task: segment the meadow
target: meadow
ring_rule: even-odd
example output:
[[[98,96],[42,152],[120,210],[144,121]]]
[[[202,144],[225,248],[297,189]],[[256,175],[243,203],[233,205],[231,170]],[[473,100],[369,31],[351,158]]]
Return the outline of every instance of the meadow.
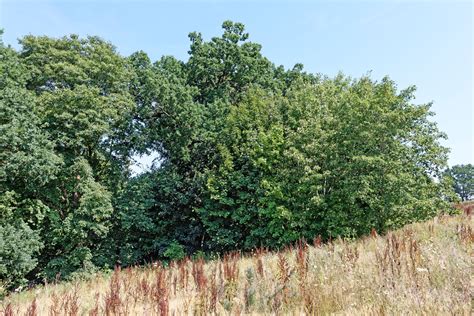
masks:
[[[46,285],[6,297],[0,305],[0,315],[161,315],[205,314],[222,315],[228,314],[265,315],[291,314],[296,315],[414,314],[435,315],[443,314],[468,315],[472,312],[472,261],[474,237],[472,215],[441,216],[425,222],[408,225],[401,229],[379,236],[374,230],[370,236],[351,241],[339,239],[323,244],[318,236],[311,242],[301,242],[276,252],[259,249],[249,254],[230,253],[217,260],[187,259],[165,265],[159,262],[144,267],[116,268],[113,272],[97,275],[86,280]]]

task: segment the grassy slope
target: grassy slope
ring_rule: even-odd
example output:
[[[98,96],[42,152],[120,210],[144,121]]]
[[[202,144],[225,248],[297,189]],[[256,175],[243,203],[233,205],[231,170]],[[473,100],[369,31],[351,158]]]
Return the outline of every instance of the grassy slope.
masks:
[[[13,311],[13,315],[26,313],[44,315],[59,315],[136,314],[140,315],[171,314],[201,314],[214,312],[220,314],[272,314],[276,313],[293,314],[338,314],[343,315],[366,314],[470,314],[472,306],[472,295],[473,283],[471,279],[474,235],[472,216],[439,217],[431,221],[411,225],[382,237],[367,237],[354,242],[336,241],[330,244],[306,247],[302,246],[276,253],[260,252],[250,256],[228,256],[224,259],[207,263],[186,261],[166,269],[156,266],[128,269],[97,277],[86,281],[49,285],[10,296],[0,303],[0,315]]]

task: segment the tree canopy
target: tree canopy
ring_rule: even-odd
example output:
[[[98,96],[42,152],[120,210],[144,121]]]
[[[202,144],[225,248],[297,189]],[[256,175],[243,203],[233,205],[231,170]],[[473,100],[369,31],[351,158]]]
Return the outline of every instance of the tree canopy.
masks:
[[[460,198],[463,202],[474,198],[474,165],[470,164],[461,165],[456,165],[446,170],[446,175],[452,179],[452,185],[455,192]]]
[[[140,51],[126,57],[119,55],[112,44],[97,37],[81,38],[75,35],[56,38],[29,35],[22,38],[18,52],[0,43],[0,277],[5,287],[12,288],[30,280],[67,278],[120,264],[131,265],[158,259],[175,259],[200,251],[208,253],[264,247],[277,248],[304,238],[358,237],[375,229],[380,232],[431,217],[447,209],[451,189],[443,174],[447,166],[447,149],[439,144],[445,136],[431,119],[430,104],[413,104],[415,87],[400,89],[388,76],[378,81],[369,77],[351,78],[341,74],[333,78],[305,72],[301,63],[289,69],[274,64],[261,54],[261,45],[250,41],[243,24],[225,21],[222,36],[205,41],[200,33],[190,33],[189,59],[183,62],[169,55],[152,62],[145,52]],[[159,160],[151,170],[135,176],[129,171],[135,155],[157,153]]]

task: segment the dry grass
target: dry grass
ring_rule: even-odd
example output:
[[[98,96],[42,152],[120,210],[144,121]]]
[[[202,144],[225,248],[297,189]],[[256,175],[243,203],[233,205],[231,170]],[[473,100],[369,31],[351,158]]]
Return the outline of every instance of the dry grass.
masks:
[[[417,314],[432,315],[445,314],[468,315],[472,312],[472,295],[473,283],[471,279],[474,235],[471,216],[464,215],[455,217],[442,217],[423,223],[414,224],[381,237],[374,232],[369,236],[354,242],[337,240],[329,244],[323,244],[316,237],[312,246],[302,242],[286,250],[276,253],[259,250],[250,255],[228,254],[222,259],[206,263],[202,260],[177,262],[166,268],[158,264],[140,268],[116,269],[112,274],[76,283],[62,283],[55,285],[48,285],[7,297],[0,305],[0,315],[137,315],[220,314],[306,314],[310,315],[329,314],[345,315],[364,314]]]

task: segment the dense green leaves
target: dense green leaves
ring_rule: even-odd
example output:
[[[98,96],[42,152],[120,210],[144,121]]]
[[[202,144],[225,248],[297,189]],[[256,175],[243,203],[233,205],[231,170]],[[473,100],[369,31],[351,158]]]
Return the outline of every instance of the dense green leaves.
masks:
[[[0,92],[1,133],[0,170],[0,195],[12,194],[15,201],[15,214],[8,220],[4,219],[0,224],[9,226],[12,218],[25,233],[30,228],[36,231],[31,236],[39,235],[44,247],[38,258],[32,261],[39,264],[30,277],[42,276],[54,277],[58,274],[65,278],[75,271],[93,269],[94,250],[105,240],[111,227],[112,205],[112,192],[118,190],[128,174],[127,161],[128,152],[117,149],[122,142],[118,135],[135,107],[132,96],[128,93],[129,71],[127,62],[115,52],[111,45],[97,38],[79,39],[76,35],[60,39],[28,36],[21,40],[22,49],[19,54],[7,47],[1,47],[2,88]],[[30,271],[36,264],[30,264]]]
[[[237,101],[242,93],[247,89],[250,84],[256,84],[267,87],[272,85],[273,73],[273,65],[265,58],[260,54],[261,46],[255,43],[247,42],[249,35],[244,32],[244,25],[240,23],[234,23],[230,21],[225,21],[222,26],[224,32],[221,37],[214,37],[208,42],[204,42],[200,33],[191,33],[189,37],[191,41],[191,45],[189,53],[190,57],[186,65],[189,84],[198,88],[197,100],[205,104],[219,99],[223,99],[233,101]]]
[[[25,276],[37,265],[37,261],[36,257],[42,245],[37,234],[27,225],[24,223],[14,226],[10,224],[0,225],[0,279],[2,282],[4,287],[9,288],[20,285],[26,281]]]
[[[445,174],[452,180],[452,185],[455,192],[461,199],[462,201],[466,201],[474,198],[474,166],[471,164],[464,165],[456,165],[451,168],[447,170]]]
[[[335,80],[324,80],[313,86],[307,87],[296,84],[287,93],[285,98],[266,94],[262,91],[252,91],[237,105],[232,107],[219,138],[218,153],[220,159],[218,167],[207,172],[207,191],[204,195],[204,207],[200,209],[200,215],[210,239],[219,250],[228,250],[235,247],[247,249],[262,245],[271,247],[294,241],[302,237],[310,238],[320,234],[326,237],[343,236],[351,237],[366,234],[373,228],[382,231],[431,216],[444,206],[440,198],[443,189],[432,177],[440,177],[441,162],[446,161],[446,152],[436,141],[440,137],[429,120],[428,107],[408,104],[412,94],[407,91],[397,93],[393,83],[386,78],[379,83],[367,79],[351,80],[340,77]],[[417,134],[412,136],[413,122],[416,122]],[[421,155],[431,157],[422,163]]]
[[[261,54],[261,45],[250,42],[242,24],[225,21],[222,36],[205,41],[200,33],[190,33],[189,59],[185,62],[166,56],[153,63],[143,51],[121,57],[111,44],[96,37],[80,38],[74,35],[61,38],[27,36],[20,40],[20,52],[0,44],[0,276],[10,289],[28,280],[60,277],[69,278],[118,264],[131,265],[158,259],[178,259],[198,251],[220,252],[238,249],[247,250],[261,246],[276,248],[303,238],[357,237],[375,229],[380,232],[432,216],[447,208],[451,192],[442,173],[446,167],[447,151],[438,141],[445,137],[431,120],[430,104],[414,105],[414,87],[400,91],[388,77],[376,82],[368,77],[354,79],[341,75],[331,78],[305,73],[301,63],[289,70],[276,66]],[[154,167],[145,173],[132,176],[129,169],[136,155],[157,155]]]

